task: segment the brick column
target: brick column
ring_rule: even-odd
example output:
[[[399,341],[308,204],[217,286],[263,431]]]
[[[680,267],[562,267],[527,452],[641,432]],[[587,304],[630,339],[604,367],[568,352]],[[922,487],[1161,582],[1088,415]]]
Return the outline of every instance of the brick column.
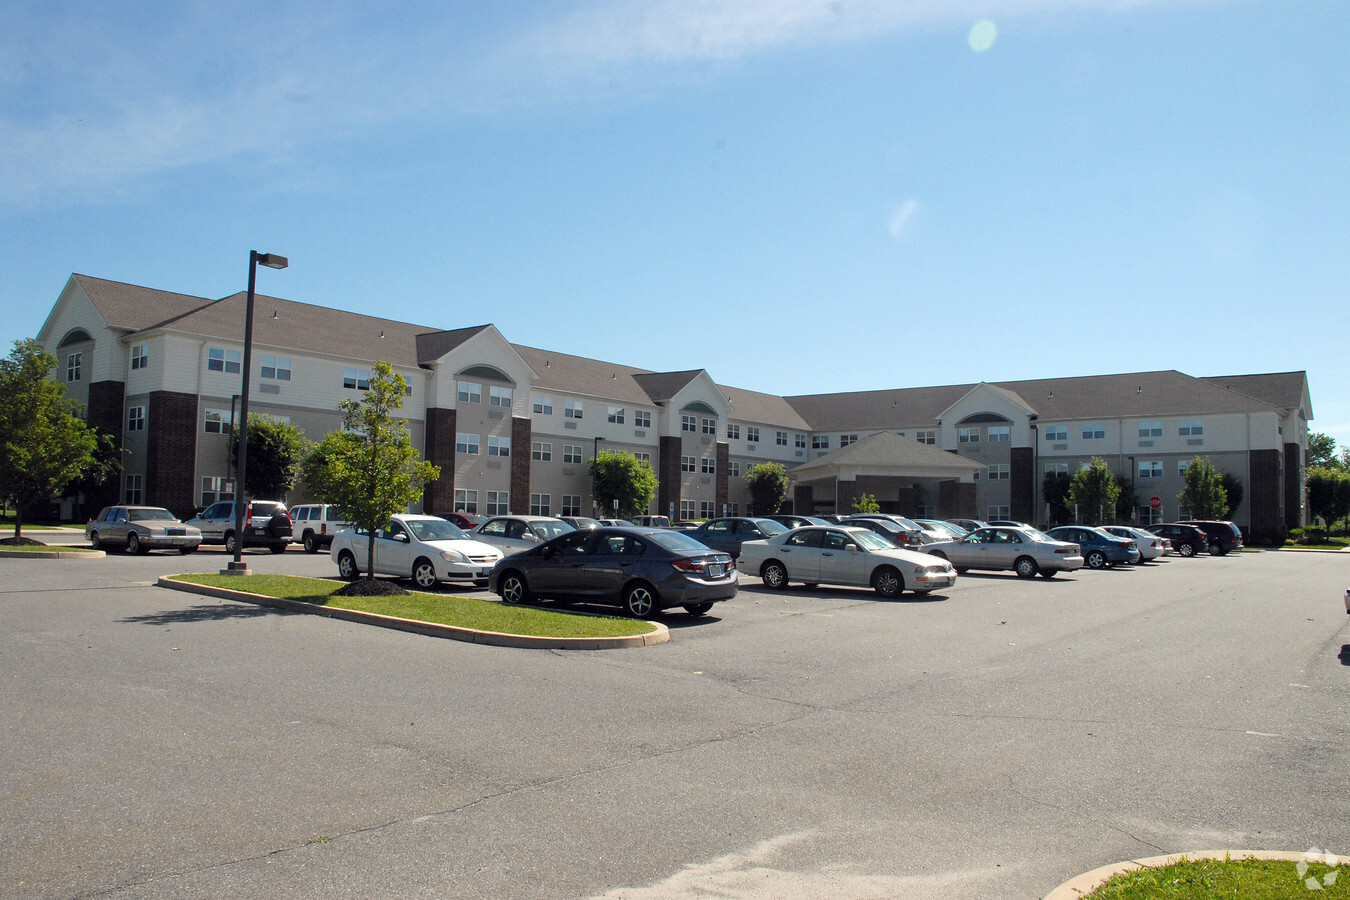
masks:
[[[423,510],[434,515],[442,515],[453,510],[457,411],[452,409],[431,408],[427,411],[424,459],[440,467],[440,476],[426,486],[423,499]]]
[[[511,460],[510,505],[511,511],[517,514],[528,514],[530,509],[532,420],[526,417],[513,417],[511,435]]]
[[[793,515],[814,515],[814,505],[813,486],[809,484],[797,484],[793,485]]]
[[[112,437],[119,464],[124,460],[121,451],[123,447],[123,418],[125,414],[125,383],[117,381],[103,381],[90,384],[86,414],[87,424]],[[86,516],[93,516],[104,507],[118,504],[120,500],[122,473],[120,467],[109,473],[102,484],[84,486],[84,503]],[[151,420],[152,429],[155,423]]]
[[[1284,531],[1287,507],[1282,507],[1281,454],[1280,450],[1254,450],[1249,453],[1250,483],[1246,487],[1245,501],[1248,506],[1250,527],[1249,538],[1253,539],[1259,536],[1267,540]]]
[[[715,449],[715,463],[716,467],[715,486],[715,507],[718,515],[722,515],[722,511],[729,502],[729,445],[724,442],[717,442]]]
[[[1034,461],[1032,447],[1015,447],[1010,449],[1010,509],[1011,517],[1014,521],[1029,522],[1035,521],[1035,474],[1033,470]]]
[[[1307,464],[1304,453],[1297,443],[1286,443],[1284,447],[1283,462],[1283,481],[1284,523],[1287,528],[1302,527],[1307,524],[1303,512],[1303,481],[1302,474]]]
[[[680,513],[680,485],[681,479],[680,460],[682,449],[682,441],[680,437],[661,436],[659,443],[659,455],[657,471],[658,477],[658,514],[666,515],[673,505],[674,513],[673,518],[678,518]]]
[[[195,508],[195,470],[198,406],[198,397],[194,394],[159,391],[150,393],[147,413],[148,425],[144,488],[144,499],[147,504],[165,507],[181,518],[190,518]]]

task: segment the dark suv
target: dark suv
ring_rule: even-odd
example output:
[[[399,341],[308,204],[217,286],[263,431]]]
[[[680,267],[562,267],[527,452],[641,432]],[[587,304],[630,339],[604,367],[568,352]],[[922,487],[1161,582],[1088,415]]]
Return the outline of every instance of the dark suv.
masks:
[[[1168,539],[1171,543],[1173,551],[1184,557],[1192,557],[1209,548],[1209,539],[1205,532],[1191,523],[1171,523],[1147,526],[1149,532]]]
[[[1213,555],[1220,556],[1225,555],[1230,551],[1240,551],[1244,545],[1240,530],[1234,523],[1225,521],[1195,520],[1190,520],[1186,524],[1194,525],[1206,534],[1208,541],[1208,550]]]
[[[280,502],[255,500],[249,502],[244,517],[244,547],[264,545],[278,555],[286,550],[293,533],[293,526],[286,507]],[[227,554],[235,553],[235,501],[219,501],[186,523],[201,530],[203,544],[224,543]]]

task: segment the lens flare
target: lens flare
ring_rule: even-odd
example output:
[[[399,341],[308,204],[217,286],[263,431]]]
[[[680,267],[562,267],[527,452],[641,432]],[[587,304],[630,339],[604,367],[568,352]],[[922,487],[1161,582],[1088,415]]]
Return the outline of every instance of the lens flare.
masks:
[[[968,36],[968,42],[972,50],[976,52],[983,52],[989,50],[997,40],[997,28],[993,22],[987,19],[976,22],[972,27]]]

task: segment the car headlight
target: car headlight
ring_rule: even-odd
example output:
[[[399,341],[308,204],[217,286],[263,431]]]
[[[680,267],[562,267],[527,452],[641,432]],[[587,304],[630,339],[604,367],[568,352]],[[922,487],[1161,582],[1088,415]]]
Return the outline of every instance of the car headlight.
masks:
[[[468,561],[466,556],[460,552],[452,549],[442,550],[440,555],[443,560],[453,563],[463,563]]]

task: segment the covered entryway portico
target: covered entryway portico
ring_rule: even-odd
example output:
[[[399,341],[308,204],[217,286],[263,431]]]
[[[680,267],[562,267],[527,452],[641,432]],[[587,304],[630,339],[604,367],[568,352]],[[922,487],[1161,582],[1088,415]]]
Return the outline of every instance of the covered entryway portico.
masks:
[[[855,501],[865,493],[876,497],[882,512],[939,518],[974,516],[976,502],[975,477],[985,466],[932,446],[889,432],[872,435],[789,471],[793,484],[794,512],[799,515],[853,513]]]

